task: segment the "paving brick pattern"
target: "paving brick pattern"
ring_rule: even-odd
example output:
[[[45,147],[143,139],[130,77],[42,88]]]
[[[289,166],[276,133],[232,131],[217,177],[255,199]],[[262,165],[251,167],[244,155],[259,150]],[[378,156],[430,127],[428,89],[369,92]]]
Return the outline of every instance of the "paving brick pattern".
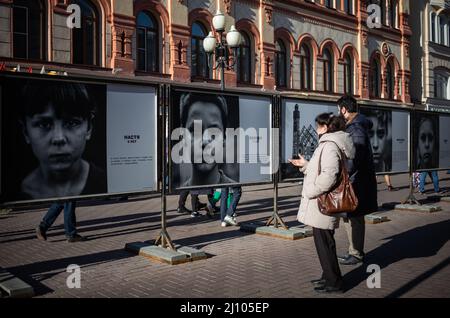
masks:
[[[320,267],[312,238],[290,241],[241,232],[237,227],[221,228],[218,219],[199,218],[193,219],[187,215],[180,215],[175,212],[177,197],[171,196],[168,200],[168,215],[169,233],[176,244],[203,249],[210,257],[206,260],[173,266],[153,262],[125,251],[124,246],[129,242],[153,240],[157,237],[160,227],[160,202],[159,198],[131,199],[127,202],[99,202],[95,205],[77,208],[78,227],[80,234],[89,237],[89,241],[71,244],[66,242],[62,225],[62,214],[48,234],[48,242],[42,242],[35,239],[34,230],[46,209],[18,211],[0,215],[0,266],[32,285],[38,297],[254,297],[324,297],[314,293],[309,281],[320,276]],[[367,263],[357,267],[341,267],[347,287],[346,293],[335,297],[450,297],[450,203],[437,202],[444,210],[430,214],[387,210],[382,212],[392,221],[380,224],[367,224],[366,243]],[[270,186],[245,187],[239,210],[239,222],[267,220],[272,211],[273,191]],[[283,219],[291,226],[297,225],[295,218],[299,204],[301,186],[292,183],[280,185],[279,205]],[[399,202],[407,196],[407,176],[394,176],[393,183],[402,188],[395,192],[387,192],[384,184],[379,184],[379,203]],[[381,289],[369,289],[366,284],[367,264],[378,264],[381,268]],[[71,264],[78,264],[82,269],[81,289],[69,289],[66,285],[68,274],[65,269]],[[341,228],[336,231],[337,251],[343,254],[347,247],[345,231]],[[441,173],[441,187],[450,187],[450,175]],[[426,196],[418,195],[418,199],[425,200]]]

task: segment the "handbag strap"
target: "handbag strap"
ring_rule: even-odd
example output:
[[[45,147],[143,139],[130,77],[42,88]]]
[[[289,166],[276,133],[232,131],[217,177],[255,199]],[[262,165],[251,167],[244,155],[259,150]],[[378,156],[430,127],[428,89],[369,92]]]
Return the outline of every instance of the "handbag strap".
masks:
[[[345,163],[344,161],[346,156],[345,155],[337,143],[333,141],[330,140],[323,143],[325,144],[328,142],[334,143],[337,147],[340,153],[341,176],[343,173],[344,175],[344,168],[346,172],[346,168]],[[326,145],[324,145],[321,150],[320,157],[319,155],[318,171],[318,175],[320,175],[321,169],[321,163],[323,150],[325,146]]]

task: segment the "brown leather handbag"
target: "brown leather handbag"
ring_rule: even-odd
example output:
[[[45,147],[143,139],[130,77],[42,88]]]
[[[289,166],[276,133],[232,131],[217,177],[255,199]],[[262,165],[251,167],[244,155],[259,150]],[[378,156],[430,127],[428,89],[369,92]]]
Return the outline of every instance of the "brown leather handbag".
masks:
[[[317,200],[319,210],[323,215],[332,216],[336,214],[354,212],[357,208],[358,204],[358,200],[356,196],[352,185],[349,179],[349,175],[345,163],[345,155],[336,143],[335,143],[338,147],[341,156],[340,165],[340,175],[335,185],[331,190],[319,196]],[[318,167],[318,175],[320,175],[321,169],[321,163],[323,148],[320,155]]]

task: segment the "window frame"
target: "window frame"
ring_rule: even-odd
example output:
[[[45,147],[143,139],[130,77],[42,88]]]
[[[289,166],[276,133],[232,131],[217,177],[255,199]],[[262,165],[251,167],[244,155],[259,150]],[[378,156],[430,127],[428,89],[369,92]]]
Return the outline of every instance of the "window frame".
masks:
[[[392,62],[388,62],[386,66],[385,78],[386,82],[386,88],[387,94],[386,98],[391,100],[395,99],[395,68]]]
[[[381,81],[381,64],[379,60],[377,59],[373,59],[371,63],[369,80],[369,92],[371,97],[377,98],[381,98],[381,92],[382,88]],[[375,80],[376,81],[376,85],[374,85]],[[376,70],[376,72],[373,71]]]
[[[153,14],[147,10],[142,10],[137,14],[136,19],[136,70],[140,72],[160,73],[160,38],[159,25],[157,20]],[[156,39],[153,45],[156,53],[153,57],[155,60],[155,69],[149,69],[149,55],[148,57],[150,47],[148,47],[149,37],[148,39],[149,32],[153,33]],[[145,26],[141,26],[138,24],[139,16],[142,14],[146,15],[151,21],[154,26],[153,28]],[[139,31],[144,31],[144,48],[139,47]],[[144,52],[144,69],[140,68],[140,63],[139,52]]]
[[[323,91],[329,93],[334,93],[334,60],[333,62],[334,57],[332,52],[330,48],[325,48],[322,55],[323,67]],[[324,58],[328,55],[329,59]]]
[[[354,93],[354,63],[352,57],[350,53],[346,53],[344,56],[344,93],[353,95]]]
[[[238,54],[237,59],[238,57],[237,64],[237,80],[239,83],[250,84],[253,82],[252,75],[252,67],[253,65],[252,60],[253,52],[252,48],[251,37],[245,32],[241,31],[242,39],[241,44],[237,50]],[[248,70],[248,80],[242,80],[243,70]],[[244,49],[248,50],[247,55],[247,59],[242,58]],[[243,43],[248,42],[245,44]]]
[[[36,43],[39,43],[39,57],[31,56],[30,48],[30,44],[31,36],[30,28],[35,27],[30,25],[31,15],[33,13],[30,7],[33,5],[28,2],[25,5],[23,1],[12,1],[11,10],[11,37],[12,43],[11,52],[11,56],[15,58],[22,59],[43,61],[47,59],[46,48],[47,47],[46,42],[47,37],[45,31],[45,27],[47,16],[45,10],[46,7],[42,0],[40,0],[36,2],[39,7],[39,12],[36,13],[39,15],[39,34]],[[15,9],[21,9],[26,11],[25,14],[26,23],[25,32],[21,32],[15,31],[14,25],[15,23]],[[19,56],[15,51],[16,46],[14,44],[16,36],[20,36],[25,38],[25,45],[24,56]]]
[[[202,22],[197,20],[193,22],[190,29],[191,31],[191,78],[201,79],[208,80],[212,79],[210,67],[208,61],[208,56],[203,47],[203,42],[207,35],[207,29]],[[201,67],[199,63],[201,56],[202,51],[206,59],[204,60],[205,67],[205,71],[206,75],[203,75],[201,71]],[[203,37],[193,34],[193,29],[195,25],[198,25],[204,34]],[[196,50],[195,73],[193,72],[194,68],[193,49],[193,45],[194,41]]]
[[[312,90],[312,59],[311,48],[305,43],[303,43],[300,48],[300,89],[304,91],[308,91]],[[307,53],[308,54],[303,55],[302,53],[303,51]]]
[[[83,43],[82,50],[82,59],[80,63],[75,58],[75,32],[77,32],[76,27],[72,31],[72,38],[71,42],[72,47],[71,52],[71,60],[72,64],[81,65],[96,66],[101,67],[102,63],[102,46],[101,44],[102,36],[101,32],[102,20],[101,12],[95,4],[95,3],[89,0],[72,0],[70,3],[76,4],[80,1],[85,3],[89,6],[94,17],[94,19],[91,19],[91,16],[85,16],[81,10],[81,28]],[[88,62],[89,58],[90,51],[86,43],[87,35],[89,35],[85,26],[89,21],[92,21],[93,29],[94,29],[91,35],[93,36],[92,43],[93,43],[92,54],[93,63]]]
[[[275,73],[275,80],[277,88],[279,87],[283,88],[287,88],[288,77],[287,66],[288,66],[287,59],[288,54],[287,53],[287,48],[283,40],[279,39],[276,41],[275,62],[276,60]],[[283,75],[284,85],[281,81],[280,69],[283,69]],[[282,60],[283,64],[281,68],[280,67],[280,60],[281,56],[283,58]],[[281,48],[279,49],[277,48],[277,44]]]

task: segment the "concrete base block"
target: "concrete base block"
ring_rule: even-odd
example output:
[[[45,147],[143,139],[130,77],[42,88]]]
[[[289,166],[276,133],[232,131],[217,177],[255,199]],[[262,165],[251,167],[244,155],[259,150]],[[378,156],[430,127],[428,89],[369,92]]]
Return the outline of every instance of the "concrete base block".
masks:
[[[188,246],[185,246],[178,249],[177,250],[178,252],[186,254],[193,261],[198,260],[207,259],[207,256],[205,252]]]
[[[446,197],[441,197],[440,201],[448,203],[450,203],[450,197],[448,196]]]
[[[384,216],[376,214],[370,214],[365,216],[365,223],[368,224],[377,224],[390,221],[391,220],[386,217],[388,216]]]
[[[441,207],[433,205],[419,205],[403,204],[399,204],[395,206],[396,211],[397,210],[404,211],[418,212],[425,213],[431,213],[439,211],[441,211]]]
[[[125,246],[125,250],[144,257],[160,262],[166,263],[171,265],[175,265],[197,260],[206,259],[207,255],[203,251],[199,250],[189,247],[181,247],[175,251],[148,243],[144,242],[135,242],[133,243],[127,243]]]
[[[293,227],[287,230],[280,228],[276,228],[272,226],[266,226],[260,223],[245,223],[240,226],[240,230],[242,231],[268,236],[284,239],[291,240],[295,240],[307,237],[312,235],[312,230],[306,227],[300,227],[296,228]]]
[[[10,298],[30,298],[34,296],[34,291],[33,287],[24,282],[10,273],[0,268],[0,288],[6,292]]]

